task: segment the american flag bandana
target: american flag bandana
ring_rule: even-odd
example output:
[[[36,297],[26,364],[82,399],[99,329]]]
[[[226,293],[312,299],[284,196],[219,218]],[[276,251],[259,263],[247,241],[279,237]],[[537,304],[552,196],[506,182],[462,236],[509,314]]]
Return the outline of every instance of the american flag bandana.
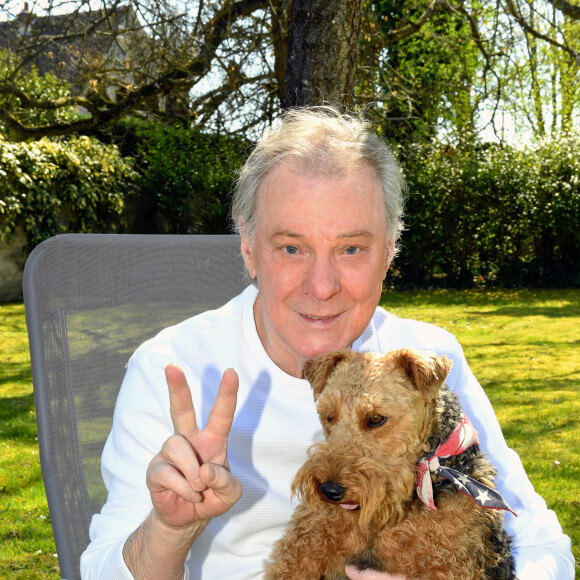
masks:
[[[469,476],[453,469],[440,465],[439,458],[445,458],[462,453],[473,445],[479,443],[477,432],[468,418],[463,414],[457,425],[447,440],[439,446],[433,453],[429,453],[417,463],[417,492],[421,500],[431,509],[436,509],[434,501],[431,474],[432,473],[449,480],[457,487],[458,491],[473,498],[476,503],[481,507],[489,509],[501,509],[506,510],[517,516],[499,493]]]

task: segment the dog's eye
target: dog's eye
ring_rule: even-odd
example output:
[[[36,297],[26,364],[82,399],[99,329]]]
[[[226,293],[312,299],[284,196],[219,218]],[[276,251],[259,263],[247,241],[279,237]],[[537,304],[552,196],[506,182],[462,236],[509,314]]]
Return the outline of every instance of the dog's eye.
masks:
[[[386,421],[386,417],[378,414],[373,414],[368,417],[367,422],[368,427],[377,427],[383,425]]]
[[[327,416],[326,419],[327,423],[332,423],[333,419],[333,417],[331,416]]]

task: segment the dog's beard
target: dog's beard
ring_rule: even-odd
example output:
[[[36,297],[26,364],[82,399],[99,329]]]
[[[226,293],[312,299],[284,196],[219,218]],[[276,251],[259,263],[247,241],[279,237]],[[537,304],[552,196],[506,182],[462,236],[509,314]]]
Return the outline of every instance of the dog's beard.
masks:
[[[395,523],[404,517],[406,504],[413,498],[416,478],[414,459],[401,457],[389,459],[389,464],[385,466],[379,459],[372,457],[358,457],[349,465],[339,465],[336,458],[323,441],[311,447],[308,459],[299,470],[292,485],[292,493],[314,510],[323,502],[353,513],[361,530],[376,531]],[[334,502],[326,499],[320,491],[320,484],[327,481],[336,482],[345,488],[344,498]]]

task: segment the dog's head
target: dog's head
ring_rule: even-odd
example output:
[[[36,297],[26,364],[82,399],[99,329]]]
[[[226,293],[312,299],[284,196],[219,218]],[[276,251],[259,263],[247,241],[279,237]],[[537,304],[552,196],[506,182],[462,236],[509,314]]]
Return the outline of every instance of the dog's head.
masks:
[[[384,525],[402,515],[403,504],[411,498],[414,490],[416,461],[424,452],[440,388],[449,373],[451,363],[446,357],[403,348],[383,355],[342,350],[319,356],[307,362],[304,375],[311,384],[326,441],[314,446],[306,463],[297,475],[294,485],[305,501],[324,501],[358,513],[360,526]]]
[[[439,357],[433,353],[404,348],[388,352],[384,355],[371,353],[359,353],[348,350],[339,350],[307,360],[303,374],[312,386],[315,401],[317,400],[327,384],[331,375],[339,364],[372,366],[376,369],[390,370],[399,369],[404,373],[410,381],[410,386],[414,387],[421,394],[425,401],[431,401],[437,396],[440,387],[448,376],[452,363],[445,355]]]

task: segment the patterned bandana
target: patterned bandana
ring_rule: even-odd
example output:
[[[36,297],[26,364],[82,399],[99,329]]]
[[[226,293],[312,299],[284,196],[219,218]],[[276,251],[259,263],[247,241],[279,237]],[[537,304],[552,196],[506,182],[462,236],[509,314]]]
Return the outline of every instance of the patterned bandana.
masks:
[[[440,465],[439,459],[461,454],[473,445],[479,443],[477,432],[467,417],[463,415],[448,439],[433,452],[428,454],[417,463],[417,492],[422,501],[431,509],[437,509],[434,503],[431,473],[449,480],[457,487],[458,491],[473,498],[480,507],[491,509],[504,509],[518,516],[508,505],[499,493],[469,476],[453,469]]]

